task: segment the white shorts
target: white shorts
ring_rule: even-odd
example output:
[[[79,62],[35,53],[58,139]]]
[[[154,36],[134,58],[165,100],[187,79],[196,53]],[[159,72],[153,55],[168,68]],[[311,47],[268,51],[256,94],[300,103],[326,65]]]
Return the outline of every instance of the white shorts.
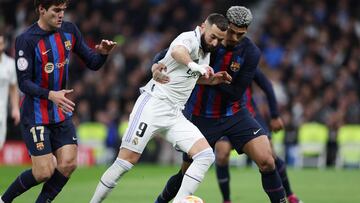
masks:
[[[163,136],[178,149],[187,153],[196,141],[204,137],[197,127],[185,118],[180,109],[173,106],[169,103],[163,100],[156,98],[145,92],[144,92],[138,98],[130,115],[129,124],[122,139],[122,143],[120,148],[125,148],[141,154],[149,141],[154,135],[159,135]]]
[[[6,116],[8,115],[3,116],[5,115],[0,115],[0,149],[2,148],[4,144],[6,139],[6,134],[7,122],[7,118]]]

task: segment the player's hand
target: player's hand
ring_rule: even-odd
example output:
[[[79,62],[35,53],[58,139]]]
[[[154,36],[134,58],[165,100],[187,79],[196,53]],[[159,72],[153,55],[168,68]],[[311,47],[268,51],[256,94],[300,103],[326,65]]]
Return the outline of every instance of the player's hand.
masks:
[[[112,51],[117,44],[118,43],[108,40],[102,40],[101,43],[95,46],[96,51],[100,53],[100,54],[107,55]]]
[[[270,127],[272,131],[276,132],[284,128],[284,124],[282,119],[279,117],[275,118],[272,118],[270,122]]]
[[[167,70],[167,68],[164,64],[160,63],[156,63],[152,65],[152,76],[154,80],[162,84],[168,83],[170,80],[170,79],[164,72],[168,71]]]
[[[206,66],[205,69],[206,69],[206,73],[202,75],[206,78],[207,79],[214,76],[214,71],[212,67],[208,66]]]
[[[49,93],[48,99],[55,103],[56,106],[66,113],[70,113],[74,111],[75,103],[70,100],[66,98],[66,94],[73,92],[73,89],[69,90],[51,91]]]
[[[202,77],[197,81],[197,84],[208,85],[215,85],[223,83],[230,84],[232,80],[232,77],[225,71],[221,71],[219,72],[218,72],[208,78]]]
[[[211,85],[215,85],[223,83],[230,84],[232,81],[232,77],[225,71],[221,71],[216,73],[210,78],[211,80]]]
[[[17,125],[20,123],[20,112],[18,108],[13,108],[11,114],[12,119],[14,120],[14,124]]]

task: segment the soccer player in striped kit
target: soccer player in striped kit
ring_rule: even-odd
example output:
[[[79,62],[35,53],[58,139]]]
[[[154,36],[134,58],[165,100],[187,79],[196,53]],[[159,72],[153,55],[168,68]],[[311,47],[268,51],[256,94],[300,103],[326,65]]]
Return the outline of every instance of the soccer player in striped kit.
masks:
[[[66,184],[71,174],[75,170],[77,162],[77,139],[75,129],[71,119],[75,104],[65,96],[73,91],[67,87],[70,53],[75,52],[85,63],[87,67],[93,70],[98,70],[104,63],[110,51],[115,47],[116,43],[108,40],[102,40],[100,44],[95,47],[96,52],[87,46],[79,30],[74,24],[64,21],[64,14],[68,0],[35,0],[34,4],[39,17],[38,21],[32,25],[16,38],[15,46],[16,52],[16,64],[19,87],[25,95],[21,107],[21,123],[22,135],[31,156],[32,168],[25,171],[16,178],[14,182],[10,185],[0,199],[0,202],[8,203],[32,187],[40,183],[44,183],[41,191],[35,203],[51,202]],[[56,156],[56,163],[53,161]],[[36,200],[28,200],[33,202]]]
[[[267,98],[268,102],[268,106],[270,113],[271,120],[270,121],[270,127],[261,115],[253,97],[253,93],[251,84],[247,89],[245,93],[246,97],[246,107],[251,114],[266,132],[271,141],[271,131],[277,132],[285,127],[278,111],[276,98],[274,92],[271,82],[269,80],[261,70],[257,67],[253,81],[258,85],[265,94]],[[230,192],[230,184],[229,161],[230,153],[233,147],[232,148],[231,142],[227,136],[224,136],[217,141],[215,145],[216,163],[215,161],[217,179],[220,188],[224,203],[231,203]],[[287,175],[287,170],[285,162],[278,156],[276,154],[273,148],[273,156],[275,160],[276,170],[280,176],[287,198],[289,203],[303,203],[295,194],[291,189],[290,185],[290,181]]]

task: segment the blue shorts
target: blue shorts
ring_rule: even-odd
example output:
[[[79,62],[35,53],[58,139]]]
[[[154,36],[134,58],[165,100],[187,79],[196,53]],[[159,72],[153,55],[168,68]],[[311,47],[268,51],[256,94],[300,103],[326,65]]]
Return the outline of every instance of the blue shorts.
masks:
[[[244,145],[251,140],[261,135],[266,135],[266,133],[258,122],[254,119],[250,113],[246,108],[242,108],[239,112],[232,116],[225,117],[221,118],[206,118],[202,117],[192,116],[191,120],[199,129],[208,141],[210,146],[214,148],[215,144],[221,137],[226,136],[228,137],[234,149],[240,154]]]
[[[265,133],[269,138],[270,140],[271,138],[271,133],[269,129],[268,125],[265,121],[263,117],[261,115],[257,108],[255,108],[255,117],[254,117],[256,121],[260,124],[266,133]]]
[[[68,119],[62,122],[54,124],[40,125],[35,125],[21,124],[22,135],[30,155],[34,156],[38,156],[47,154],[52,153],[58,149],[65,145],[72,144],[77,144],[77,140],[76,131],[71,119]]]
[[[267,125],[265,121],[259,112],[257,108],[255,108],[255,117],[254,115],[255,120],[259,123],[265,132],[265,134],[269,137],[267,138],[271,139],[271,134]],[[225,141],[230,142],[229,138],[226,136],[224,136],[220,138],[219,141]]]

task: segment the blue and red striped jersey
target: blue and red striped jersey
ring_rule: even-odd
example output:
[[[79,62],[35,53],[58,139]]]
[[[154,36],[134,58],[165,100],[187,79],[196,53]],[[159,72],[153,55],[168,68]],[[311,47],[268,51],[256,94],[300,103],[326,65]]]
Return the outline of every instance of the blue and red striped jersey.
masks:
[[[211,54],[210,66],[214,69],[214,72],[223,71],[227,71],[232,76],[233,80],[231,84],[222,84],[213,86],[203,85],[196,85],[188,102],[185,109],[186,113],[191,113],[192,115],[210,118],[219,118],[233,115],[246,106],[246,96],[244,93],[246,89],[252,82],[260,57],[260,49],[248,38],[246,37],[233,48],[227,48],[223,46],[219,47],[215,52]]]
[[[23,33],[17,37],[15,42],[17,75],[20,90],[24,93],[25,96],[22,101],[21,108],[21,121],[28,124],[48,124],[61,122],[71,117],[71,114],[66,114],[59,109],[52,101],[48,100],[48,95],[50,90],[58,91],[67,88],[68,74],[70,56],[71,52],[75,52],[86,64],[88,68],[95,70],[99,69],[105,62],[106,56],[95,52],[87,46],[78,29],[75,25],[69,22],[63,22],[61,28],[53,31],[43,31],[36,22]]]

